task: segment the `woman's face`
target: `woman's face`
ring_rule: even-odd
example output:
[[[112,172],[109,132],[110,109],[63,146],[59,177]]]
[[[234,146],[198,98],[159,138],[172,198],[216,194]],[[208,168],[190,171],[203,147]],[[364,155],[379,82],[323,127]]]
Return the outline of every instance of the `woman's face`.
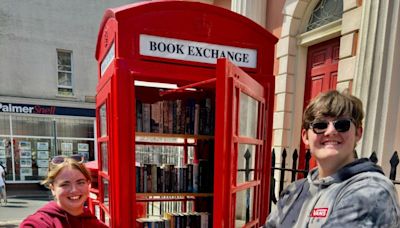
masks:
[[[70,214],[75,216],[83,213],[83,205],[87,198],[89,194],[89,182],[82,173],[78,170],[71,167],[64,167],[57,176],[54,181],[50,186],[52,193],[55,198],[55,200],[59,206]]]

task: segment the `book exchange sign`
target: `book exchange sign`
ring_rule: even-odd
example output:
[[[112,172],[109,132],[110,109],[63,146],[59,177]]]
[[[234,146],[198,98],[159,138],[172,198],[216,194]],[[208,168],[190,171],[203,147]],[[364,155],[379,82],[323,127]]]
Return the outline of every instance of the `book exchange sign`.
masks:
[[[141,34],[140,37],[140,54],[146,56],[188,61],[200,62],[203,63],[216,64],[218,58],[226,58],[238,66],[249,68],[256,68],[257,64],[257,50],[237,47],[213,44],[202,42],[198,42],[186,40]]]

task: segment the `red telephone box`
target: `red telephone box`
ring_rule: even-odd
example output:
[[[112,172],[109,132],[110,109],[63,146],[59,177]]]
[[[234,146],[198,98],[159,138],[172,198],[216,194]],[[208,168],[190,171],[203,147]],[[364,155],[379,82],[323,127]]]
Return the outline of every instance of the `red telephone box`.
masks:
[[[174,0],[144,2],[106,10],[100,27],[96,53],[99,71],[96,102],[98,151],[98,186],[96,200],[92,209],[113,227],[140,227],[150,224],[168,223],[174,227],[182,226],[197,227],[201,222],[202,227],[259,227],[265,220],[269,210],[268,206],[274,89],[273,62],[276,38],[251,20],[228,10],[207,4]]]

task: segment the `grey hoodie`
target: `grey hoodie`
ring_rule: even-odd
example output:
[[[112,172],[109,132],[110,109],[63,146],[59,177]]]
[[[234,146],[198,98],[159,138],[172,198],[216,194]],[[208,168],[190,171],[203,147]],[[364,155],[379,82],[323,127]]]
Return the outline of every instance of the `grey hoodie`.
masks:
[[[277,205],[277,209],[270,214],[264,227],[279,227],[288,228],[295,227],[299,228],[308,227],[349,227],[353,228],[358,227],[381,227],[400,228],[400,210],[397,193],[391,181],[383,175],[381,168],[367,159],[359,159],[345,166],[336,173],[330,176],[318,180],[318,170],[314,169],[310,172],[306,179],[299,180],[291,184],[282,192]]]

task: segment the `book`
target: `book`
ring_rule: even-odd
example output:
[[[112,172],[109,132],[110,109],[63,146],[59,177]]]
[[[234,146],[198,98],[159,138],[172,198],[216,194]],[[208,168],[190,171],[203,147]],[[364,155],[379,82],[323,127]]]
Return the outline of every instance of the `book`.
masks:
[[[150,193],[152,192],[152,164],[145,164],[146,176],[145,175],[146,179],[145,183],[146,185],[145,192]]]
[[[158,102],[152,103],[151,106],[151,132],[158,133],[160,132],[160,126],[162,123],[161,103],[159,100]]]
[[[193,116],[194,114],[193,127],[193,133],[194,135],[198,135],[199,133],[199,120],[200,116],[199,118],[200,112],[200,106],[199,104],[195,104],[194,108],[194,112]]]
[[[150,132],[151,130],[151,107],[149,103],[143,103],[142,106],[142,111],[143,125],[142,123],[143,132]]]
[[[151,164],[151,191],[152,193],[156,193],[157,191],[157,178],[158,180],[157,171],[157,165],[155,164]]]
[[[187,192],[193,192],[193,164],[188,164],[187,167]]]
[[[162,133],[169,133],[169,109],[168,102],[167,100],[163,100],[162,103],[163,122],[163,129]]]
[[[199,192],[198,183],[199,178],[198,175],[198,168],[199,168],[198,164],[193,164],[193,177],[192,182],[193,180],[192,191],[193,193],[197,193]]]
[[[142,102],[140,100],[136,99],[136,131],[138,132],[142,132],[143,130],[143,126],[142,109]]]

